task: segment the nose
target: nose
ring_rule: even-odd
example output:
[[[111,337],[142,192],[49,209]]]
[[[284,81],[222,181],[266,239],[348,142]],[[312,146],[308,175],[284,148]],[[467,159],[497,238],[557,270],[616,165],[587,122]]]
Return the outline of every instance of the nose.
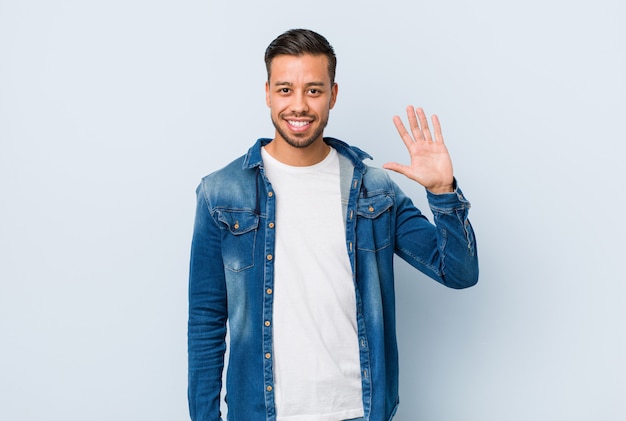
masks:
[[[308,105],[306,95],[303,93],[298,93],[292,96],[293,99],[291,103],[291,112],[297,114],[305,113],[308,112]]]

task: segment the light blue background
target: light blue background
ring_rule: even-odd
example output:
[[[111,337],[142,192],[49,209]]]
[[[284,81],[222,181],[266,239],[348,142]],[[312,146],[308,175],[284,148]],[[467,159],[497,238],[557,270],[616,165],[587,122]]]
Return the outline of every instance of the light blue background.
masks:
[[[398,263],[397,293],[401,366],[401,403],[397,421],[569,420],[621,420],[626,418],[626,297],[623,151],[626,108],[626,6],[619,0],[575,1],[556,0],[498,1],[494,0],[255,2],[113,0],[105,1],[0,1],[0,420],[186,420],[186,297],[189,247],[195,201],[194,190],[201,177],[242,154],[257,137],[274,135],[264,100],[263,50],[276,35],[292,27],[311,27],[328,37],[338,53],[339,98],[326,133],[360,146],[375,157],[374,165],[407,158],[390,118],[411,102],[439,115],[460,185],[473,204],[471,218],[478,236],[481,271],[479,286],[465,291],[451,291]],[[423,189],[393,175],[421,209],[427,208]]]

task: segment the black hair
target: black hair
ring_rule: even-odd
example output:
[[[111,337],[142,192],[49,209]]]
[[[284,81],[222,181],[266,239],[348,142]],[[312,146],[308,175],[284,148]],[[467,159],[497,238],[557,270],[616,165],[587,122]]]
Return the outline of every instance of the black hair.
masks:
[[[334,84],[336,65],[336,56],[333,48],[325,37],[313,31],[306,29],[291,29],[280,35],[270,43],[265,52],[265,61],[268,79],[269,82],[270,76],[271,62],[277,55],[285,55],[300,56],[305,54],[320,55],[325,55],[328,59],[328,68],[331,84]]]

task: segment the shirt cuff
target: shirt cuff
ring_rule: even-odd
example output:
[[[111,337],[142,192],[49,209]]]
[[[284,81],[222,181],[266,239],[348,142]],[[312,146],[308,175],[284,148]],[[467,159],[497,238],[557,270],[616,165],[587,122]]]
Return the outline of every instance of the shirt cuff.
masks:
[[[427,190],[427,198],[432,211],[442,211],[458,209],[469,209],[471,206],[470,202],[466,199],[461,190],[458,186],[456,178],[453,181],[453,191],[448,193],[436,194]]]

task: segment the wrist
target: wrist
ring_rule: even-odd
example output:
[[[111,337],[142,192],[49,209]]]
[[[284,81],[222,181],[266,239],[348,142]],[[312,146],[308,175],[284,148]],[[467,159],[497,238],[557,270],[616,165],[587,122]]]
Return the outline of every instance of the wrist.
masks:
[[[434,194],[442,194],[451,193],[455,191],[456,189],[456,179],[453,179],[452,183],[439,186],[435,187],[427,188],[428,191]]]
[[[452,185],[447,186],[449,187],[442,187],[434,189],[428,189],[431,193],[436,194],[440,194],[451,193],[455,190],[451,188]]]

